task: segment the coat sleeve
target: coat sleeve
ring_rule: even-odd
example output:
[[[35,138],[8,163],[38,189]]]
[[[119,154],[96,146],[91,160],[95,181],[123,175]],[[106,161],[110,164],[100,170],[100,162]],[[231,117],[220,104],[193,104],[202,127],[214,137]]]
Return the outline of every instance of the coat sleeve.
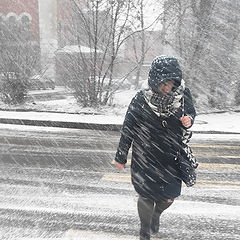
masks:
[[[136,98],[137,97],[133,98],[128,108],[123,125],[122,129],[121,130],[121,135],[119,144],[117,150],[115,158],[115,161],[121,163],[121,164],[125,164],[127,161],[127,157],[129,149],[130,148],[134,137],[134,133],[136,125]]]
[[[193,125],[195,117],[196,117],[196,113],[193,102],[192,96],[190,91],[187,87],[184,92],[184,115],[187,115],[191,117],[191,126]]]

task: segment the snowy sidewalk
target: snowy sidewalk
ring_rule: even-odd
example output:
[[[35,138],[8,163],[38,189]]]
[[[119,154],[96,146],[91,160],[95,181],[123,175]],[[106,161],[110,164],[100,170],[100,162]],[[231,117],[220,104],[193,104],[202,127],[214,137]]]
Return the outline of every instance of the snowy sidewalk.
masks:
[[[47,112],[9,111],[0,111],[0,123],[13,124],[18,124],[27,125],[56,127],[73,128],[77,128],[81,129],[86,128],[104,130],[118,130],[120,129],[124,119],[124,116],[108,115],[86,114],[80,114],[58,113]],[[196,117],[194,126],[190,129],[194,132],[205,133],[225,133],[240,134],[240,112],[227,112],[223,113],[203,114]]]

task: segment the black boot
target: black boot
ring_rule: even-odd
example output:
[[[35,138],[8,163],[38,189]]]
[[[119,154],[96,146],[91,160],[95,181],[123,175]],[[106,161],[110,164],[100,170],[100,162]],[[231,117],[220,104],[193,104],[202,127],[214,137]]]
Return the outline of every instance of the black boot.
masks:
[[[150,240],[150,226],[152,215],[154,205],[154,201],[146,198],[140,197],[139,196],[138,203],[138,212],[140,219],[141,224],[140,231],[140,240]]]
[[[153,213],[151,223],[151,233],[155,234],[158,233],[159,229],[159,223],[160,217],[163,211],[167,209],[173,202],[174,201],[170,202],[160,201],[158,202],[156,202]]]
[[[150,240],[150,233],[145,231],[146,230],[142,229],[140,231],[140,240]]]
[[[151,230],[147,231],[144,229],[140,229],[140,240],[150,240],[150,231]]]

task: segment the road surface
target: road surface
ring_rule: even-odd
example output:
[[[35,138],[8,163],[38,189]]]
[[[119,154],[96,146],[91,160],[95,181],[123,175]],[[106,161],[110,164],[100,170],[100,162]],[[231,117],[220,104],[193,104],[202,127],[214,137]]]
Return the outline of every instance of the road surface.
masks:
[[[119,138],[119,133],[114,132],[37,127],[11,126],[2,124],[0,134],[0,235],[0,239],[96,239],[100,240],[111,239],[137,239],[139,221],[136,210],[137,196],[130,182],[129,167],[119,174],[112,164]],[[182,240],[193,239],[236,239],[240,239],[239,225],[240,215],[239,205],[240,201],[240,171],[239,162],[240,136],[206,136],[195,134],[193,138],[191,144],[200,164],[198,170],[198,183],[192,188],[183,187],[182,196],[177,199],[172,206],[162,215],[160,232],[154,239]]]

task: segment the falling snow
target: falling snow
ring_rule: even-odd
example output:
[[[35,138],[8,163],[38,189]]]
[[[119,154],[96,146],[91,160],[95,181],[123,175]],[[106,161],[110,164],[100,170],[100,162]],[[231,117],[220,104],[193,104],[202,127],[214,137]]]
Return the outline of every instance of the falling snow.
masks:
[[[139,239],[139,220],[137,208],[138,196],[131,183],[132,150],[120,152],[119,156],[128,158],[124,169],[120,171],[113,165],[120,137],[120,132],[129,104],[138,91],[148,88],[147,80],[150,64],[155,57],[161,55],[173,55],[177,57],[182,67],[186,84],[191,90],[197,111],[194,125],[190,129],[193,133],[190,145],[199,163],[196,184],[190,189],[183,184],[181,194],[162,215],[160,221],[160,231],[150,240],[198,240],[202,239],[233,240],[240,239],[239,225],[240,219],[240,174],[239,159],[240,142],[239,25],[239,2],[235,0],[215,1],[191,1],[187,0],[173,1],[135,1],[25,0],[0,0],[0,240],[135,240]],[[141,141],[145,150],[150,147],[148,129],[142,123],[138,130],[144,132]],[[155,173],[166,182],[165,175],[160,171]],[[138,158],[144,160],[144,151],[138,151]],[[144,186],[144,180],[140,174],[135,175]],[[133,130],[127,127],[123,129],[131,135]],[[162,146],[157,146],[153,141],[154,146],[162,152]],[[149,163],[144,161],[142,165],[149,168]],[[141,111],[145,110],[145,104],[141,104]],[[170,145],[166,141],[161,144]],[[131,111],[137,110],[132,106]],[[151,176],[147,177],[156,182]]]

